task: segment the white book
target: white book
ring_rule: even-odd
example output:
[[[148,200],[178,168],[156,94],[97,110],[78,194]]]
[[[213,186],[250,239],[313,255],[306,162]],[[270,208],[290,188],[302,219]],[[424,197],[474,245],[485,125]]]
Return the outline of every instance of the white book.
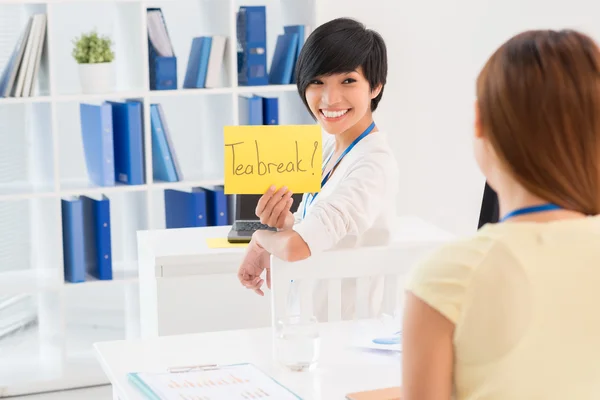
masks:
[[[172,57],[174,54],[166,28],[159,11],[150,11],[148,14],[148,34],[151,41],[159,56],[166,57]]]
[[[38,36],[38,33],[41,26],[41,20],[36,13],[34,17],[30,33],[28,37],[24,55],[18,75],[17,83],[15,88],[14,97],[22,97],[23,90],[28,69],[30,64],[30,60],[34,55],[34,44],[35,40]]]
[[[16,81],[18,72],[21,67],[27,41],[30,34],[33,20],[33,17],[30,17],[23,33],[19,40],[15,49],[16,55],[11,68],[9,77],[7,85],[5,89],[4,93],[0,93],[0,96],[8,97],[12,96],[13,91],[13,87]]]
[[[216,36],[212,36],[212,41],[206,78],[205,85],[206,88],[214,88],[222,86],[222,70],[227,39],[227,37],[218,35]]]
[[[40,20],[40,25],[34,43],[34,53],[32,53],[32,57],[29,62],[30,66],[28,69],[22,96],[25,97],[32,97],[39,68],[40,61],[45,38],[47,19],[46,14],[41,14],[37,16]]]

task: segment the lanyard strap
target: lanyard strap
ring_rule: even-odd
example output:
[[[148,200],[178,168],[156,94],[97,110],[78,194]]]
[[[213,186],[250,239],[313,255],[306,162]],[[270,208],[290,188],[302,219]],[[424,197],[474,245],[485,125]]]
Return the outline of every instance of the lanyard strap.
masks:
[[[558,210],[562,208],[560,206],[553,204],[549,203],[547,204],[534,206],[521,208],[513,211],[504,216],[500,221],[500,223],[512,217],[522,215],[540,212],[554,210]]]
[[[367,129],[350,144],[342,153],[333,166],[329,171],[323,178],[321,184],[322,189],[329,179],[333,171],[344,157],[353,149],[358,142],[359,142],[372,131],[375,126],[375,122],[372,122]],[[303,219],[306,214],[307,208],[314,200],[317,196],[318,192],[311,196],[310,203],[308,203],[308,194],[304,205],[303,216]],[[332,152],[323,166],[322,173],[324,173],[326,167],[334,153]]]

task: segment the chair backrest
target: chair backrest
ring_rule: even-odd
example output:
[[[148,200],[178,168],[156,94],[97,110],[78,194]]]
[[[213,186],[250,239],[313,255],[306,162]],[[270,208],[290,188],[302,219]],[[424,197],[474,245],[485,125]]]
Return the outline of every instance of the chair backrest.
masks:
[[[272,256],[271,261],[271,316],[274,327],[278,319],[290,314],[288,307],[292,285],[299,304],[299,314],[306,316],[315,315],[314,292],[315,284],[321,280],[321,287],[325,286],[327,299],[327,321],[337,321],[343,319],[342,311],[345,301],[354,301],[354,319],[368,318],[371,304],[370,293],[370,286],[372,279],[383,278],[383,300],[381,311],[392,316],[402,302],[404,280],[413,265],[436,247],[440,243],[416,243],[391,244],[387,246],[377,246],[328,251],[297,262],[286,262]],[[343,298],[342,280],[355,281],[355,298]]]

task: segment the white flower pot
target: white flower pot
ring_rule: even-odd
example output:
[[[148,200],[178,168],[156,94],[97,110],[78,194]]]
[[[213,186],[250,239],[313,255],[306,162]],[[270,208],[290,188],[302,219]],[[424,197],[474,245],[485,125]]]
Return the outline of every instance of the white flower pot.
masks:
[[[97,93],[105,93],[113,91],[115,82],[114,66],[112,62],[108,63],[79,64],[79,73],[82,92],[86,94]]]

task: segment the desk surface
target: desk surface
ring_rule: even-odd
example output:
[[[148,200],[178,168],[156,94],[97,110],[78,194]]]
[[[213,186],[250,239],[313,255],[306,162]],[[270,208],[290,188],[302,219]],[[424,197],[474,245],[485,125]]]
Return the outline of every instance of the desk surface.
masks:
[[[173,229],[142,231],[138,232],[147,242],[152,251],[154,257],[161,257],[196,254],[240,254],[244,253],[244,248],[234,248],[212,249],[207,246],[206,239],[213,238],[226,238],[231,226],[219,226],[215,227]],[[399,242],[434,242],[447,241],[453,239],[454,235],[418,217],[408,215],[397,218],[396,231],[394,235],[394,241]]]
[[[356,339],[371,336],[384,327],[381,321],[349,321],[320,324],[321,350],[319,367],[309,372],[294,372],[285,370],[273,361],[271,328],[266,328],[170,336],[130,341],[99,342],[94,345],[98,359],[115,390],[122,400],[143,400],[137,388],[128,382],[126,373],[134,371],[164,372],[166,368],[174,366],[209,364],[252,363],[306,400],[317,400],[342,399],[349,392],[401,385],[401,366],[400,353],[362,349],[356,346]]]

